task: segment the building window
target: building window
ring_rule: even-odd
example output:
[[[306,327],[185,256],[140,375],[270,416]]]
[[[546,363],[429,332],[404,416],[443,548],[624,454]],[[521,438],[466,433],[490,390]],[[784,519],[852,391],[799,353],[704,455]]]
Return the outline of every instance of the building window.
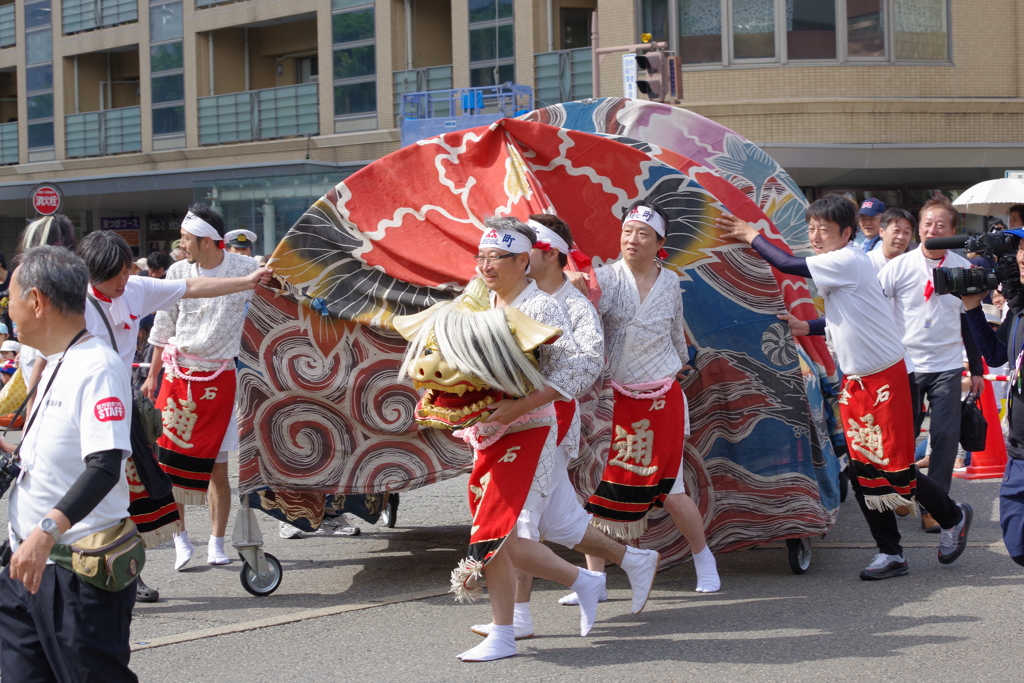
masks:
[[[162,3],[158,1],[150,4],[150,53],[152,132],[155,148],[164,149],[183,145],[185,128],[184,103],[182,4],[180,0]]]
[[[53,159],[54,139],[54,119],[51,9],[50,0],[24,4],[26,35],[26,59],[27,123],[29,162]]]
[[[62,0],[62,30],[64,34],[69,34],[131,22],[138,21],[138,0]]]
[[[334,111],[335,119],[369,120],[371,116],[375,122],[377,109],[376,84],[375,15],[372,2],[365,0],[332,0],[332,20]],[[336,123],[336,131],[364,129],[368,126],[356,123],[354,127],[344,123],[340,129]]]
[[[843,63],[867,61],[884,62],[949,61],[949,0],[641,0],[639,31],[653,33],[656,40],[668,40],[685,65],[741,65],[754,62],[781,63],[799,63],[811,60]],[[678,25],[678,30],[666,36],[666,25]]]
[[[490,86],[515,81],[514,52],[514,28],[512,0],[469,0],[469,11],[470,85],[474,87]]]

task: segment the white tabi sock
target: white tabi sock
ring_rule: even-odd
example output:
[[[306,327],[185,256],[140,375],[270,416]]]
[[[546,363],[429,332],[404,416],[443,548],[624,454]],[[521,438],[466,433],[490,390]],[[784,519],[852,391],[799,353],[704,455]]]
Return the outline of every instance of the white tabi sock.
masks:
[[[478,662],[491,661],[516,655],[516,646],[512,625],[492,625],[490,634],[478,645],[458,655],[458,659],[467,662]]]
[[[721,587],[721,581],[717,571],[717,564],[714,555],[707,545],[701,552],[693,555],[694,566],[697,574],[697,583],[696,592],[711,593],[719,591]]]
[[[187,530],[183,530],[178,534],[174,535],[174,540],[176,555],[174,567],[176,571],[182,571],[191,559],[194,553],[194,549],[189,539]]]
[[[524,603],[514,603],[514,616],[513,625],[517,627],[522,626],[528,626],[532,629],[533,624],[530,609],[530,605],[529,601]]]
[[[596,618],[596,610],[601,594],[606,590],[606,574],[591,571],[580,568],[577,579],[571,586],[578,598],[581,615],[580,620],[580,631],[582,637],[588,635]]]
[[[533,637],[535,632],[530,612],[530,603],[515,603],[513,623],[515,640],[523,639]],[[477,634],[485,637],[490,634],[494,626],[493,623],[472,626],[471,631]]]
[[[642,611],[648,599],[657,570],[660,554],[653,550],[642,550],[627,546],[620,566],[626,573],[632,589],[632,599],[631,610],[636,615]]]
[[[218,537],[210,536],[208,543],[208,564],[215,565],[222,565],[229,564],[232,560],[225,554],[224,547],[224,537]]]

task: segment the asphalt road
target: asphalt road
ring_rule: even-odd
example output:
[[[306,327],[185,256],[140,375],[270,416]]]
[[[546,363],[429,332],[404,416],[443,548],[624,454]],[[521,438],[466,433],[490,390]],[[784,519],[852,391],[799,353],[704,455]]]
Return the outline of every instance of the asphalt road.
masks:
[[[1024,679],[1018,659],[1024,655],[1024,571],[1009,560],[1002,546],[996,513],[998,482],[954,482],[953,495],[974,505],[976,512],[969,551],[952,566],[936,562],[937,536],[923,533],[911,517],[901,522],[911,575],[880,582],[862,582],[857,575],[875,553],[852,496],[841,508],[838,524],[824,540],[815,541],[811,568],[802,576],[792,574],[782,544],[718,556],[724,590],[711,596],[694,593],[695,575],[689,562],[658,574],[649,605],[641,615],[630,615],[628,582],[617,567],[609,570],[610,601],[599,606],[597,624],[588,638],[578,637],[578,610],[555,604],[565,589],[549,582],[537,581],[532,606],[538,637],[520,642],[519,657],[487,664],[462,664],[454,656],[479,641],[468,626],[491,620],[487,601],[461,606],[445,595],[450,570],[465,553],[469,519],[464,497],[465,477],[403,494],[396,529],[361,524],[362,536],[279,539],[276,522],[259,514],[267,549],[285,566],[282,587],[269,598],[253,598],[241,589],[238,561],[224,568],[205,565],[206,510],[190,507],[189,524],[198,552],[190,568],[174,573],[171,544],[150,551],[144,577],[163,594],[160,602],[135,607],[132,666],[142,682],[317,681],[449,681],[485,675],[489,681],[858,681],[1008,681]]]

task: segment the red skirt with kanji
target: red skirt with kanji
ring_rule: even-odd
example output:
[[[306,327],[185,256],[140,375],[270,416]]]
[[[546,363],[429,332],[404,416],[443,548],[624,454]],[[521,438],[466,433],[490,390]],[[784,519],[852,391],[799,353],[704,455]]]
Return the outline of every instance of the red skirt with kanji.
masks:
[[[170,477],[174,486],[174,498],[178,503],[188,505],[202,505],[206,503],[206,496],[217,455],[228,428],[235,428],[234,404],[237,382],[234,368],[220,372],[189,371],[192,376],[207,381],[188,380],[167,371],[155,407],[161,411],[164,432],[157,442],[159,460],[162,468]]]
[[[857,479],[868,508],[879,511],[908,507],[912,509],[916,490],[916,471],[914,461],[915,438],[913,412],[909,378],[904,360],[899,361],[886,369],[865,376],[849,375],[845,376],[839,400],[840,417],[846,438],[852,472]]]
[[[546,446],[554,449],[555,426],[553,418],[539,423],[513,424],[498,438],[486,438],[473,428],[466,430],[464,437],[474,447],[475,459],[468,485],[469,505],[473,520],[467,558],[453,571],[451,591],[459,601],[471,601],[481,594],[479,583],[485,566],[501,548],[505,540],[513,530],[528,496],[540,458]]]
[[[685,400],[679,383],[673,378],[622,388],[616,385],[612,423],[613,437],[606,466],[600,483],[584,507],[594,515],[593,523],[611,536],[629,542],[638,540],[646,529],[648,512],[655,507],[662,507],[679,471],[684,447],[686,415]]]

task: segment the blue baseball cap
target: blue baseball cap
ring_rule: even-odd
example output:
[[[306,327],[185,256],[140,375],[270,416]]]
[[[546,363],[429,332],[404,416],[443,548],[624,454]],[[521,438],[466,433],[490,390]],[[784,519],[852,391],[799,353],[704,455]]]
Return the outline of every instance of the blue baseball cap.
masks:
[[[886,207],[883,202],[875,198],[871,198],[866,200],[862,203],[858,212],[858,215],[860,215],[872,217],[880,215],[886,211]]]
[[[1005,230],[1002,232],[1012,234],[1019,237],[1024,237],[1024,228],[1017,228]]]

